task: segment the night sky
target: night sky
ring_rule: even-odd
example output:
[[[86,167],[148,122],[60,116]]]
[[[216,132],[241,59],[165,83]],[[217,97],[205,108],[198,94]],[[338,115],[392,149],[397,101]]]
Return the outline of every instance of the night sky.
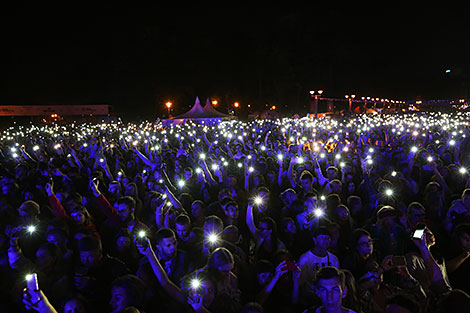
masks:
[[[278,106],[286,112],[301,111],[308,107],[308,90],[323,89],[327,97],[343,98],[345,94],[402,100],[415,99],[444,99],[468,97],[469,43],[470,28],[464,16],[465,9],[457,7],[413,8],[389,3],[374,7],[303,5],[256,7],[183,7],[173,8],[151,7],[131,8],[99,7],[31,7],[11,10],[8,17],[3,16],[0,22],[2,42],[0,104],[112,104],[116,113],[136,117],[155,117],[165,113],[164,103],[168,100],[174,101],[176,114],[187,110],[197,95],[204,102],[207,97],[218,98],[222,110],[237,100],[244,108],[248,103],[254,108],[264,108],[266,104]]]

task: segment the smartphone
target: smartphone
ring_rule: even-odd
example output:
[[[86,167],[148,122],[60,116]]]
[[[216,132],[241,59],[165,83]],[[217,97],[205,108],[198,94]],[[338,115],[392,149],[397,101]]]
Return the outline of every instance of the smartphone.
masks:
[[[407,265],[406,258],[403,256],[392,256],[391,263],[392,266],[405,266]]]
[[[39,290],[37,274],[35,273],[30,274],[26,275],[26,281],[28,290],[30,290],[31,299],[32,303],[36,303],[40,300],[39,297],[38,290]]]
[[[419,239],[421,240],[423,238],[425,229],[416,229],[414,233],[413,234],[412,238],[415,239]]]
[[[149,247],[148,246],[147,238],[147,234],[143,231],[141,231],[135,238],[135,242],[138,244],[142,245],[145,248]]]
[[[297,266],[295,262],[286,262],[286,264],[283,268],[283,270],[292,271],[293,271],[297,270]]]

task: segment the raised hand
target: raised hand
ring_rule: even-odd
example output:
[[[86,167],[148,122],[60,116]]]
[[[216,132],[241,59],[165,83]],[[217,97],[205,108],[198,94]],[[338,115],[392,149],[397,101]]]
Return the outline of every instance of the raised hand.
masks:
[[[45,190],[48,196],[50,196],[54,194],[53,187],[54,184],[52,178],[50,178],[48,182],[47,182],[45,186]]]

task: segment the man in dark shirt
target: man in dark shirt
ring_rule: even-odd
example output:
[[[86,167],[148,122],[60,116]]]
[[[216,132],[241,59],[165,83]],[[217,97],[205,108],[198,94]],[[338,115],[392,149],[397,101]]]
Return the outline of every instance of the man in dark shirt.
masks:
[[[175,284],[179,285],[181,278],[194,269],[187,255],[184,251],[177,248],[177,241],[174,231],[168,228],[162,228],[157,231],[155,238],[156,242],[156,255],[168,276]]]
[[[93,304],[103,312],[107,310],[108,298],[112,282],[116,278],[130,273],[123,262],[117,259],[104,254],[102,249],[101,240],[93,236],[82,238],[78,243],[79,262],[75,269],[73,276],[74,284],[75,288],[81,293]]]
[[[91,180],[90,185],[91,189],[96,198],[97,203],[103,213],[107,216],[107,220],[103,224],[100,230],[105,247],[110,247],[114,245],[113,239],[115,238],[115,235],[123,229],[128,229],[132,236],[138,236],[140,232],[144,231],[146,235],[151,237],[151,231],[149,227],[135,217],[135,200],[131,197],[128,196],[119,198],[116,203],[116,208],[113,207],[106,198],[99,190],[98,185],[98,180]]]

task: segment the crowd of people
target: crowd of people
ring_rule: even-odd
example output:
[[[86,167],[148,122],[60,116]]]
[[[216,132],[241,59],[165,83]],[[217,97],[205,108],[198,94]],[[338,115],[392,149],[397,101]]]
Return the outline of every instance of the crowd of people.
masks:
[[[164,128],[158,123],[125,124],[114,122],[12,127],[0,133],[0,312],[166,312],[364,312],[464,312],[470,303],[470,283],[466,280],[470,265],[470,115],[462,112],[442,113],[357,115],[338,120],[325,118],[240,121],[234,120],[214,124],[189,122]]]

